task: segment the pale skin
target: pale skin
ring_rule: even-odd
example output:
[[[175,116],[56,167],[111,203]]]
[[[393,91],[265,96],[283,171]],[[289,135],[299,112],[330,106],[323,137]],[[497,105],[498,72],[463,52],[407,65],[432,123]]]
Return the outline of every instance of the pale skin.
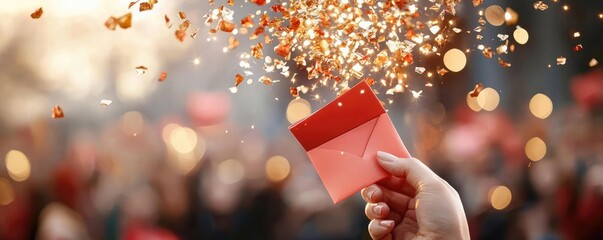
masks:
[[[400,158],[384,152],[378,152],[378,161],[382,168],[393,175],[362,190],[361,195],[367,203],[365,213],[371,221],[368,226],[369,233],[373,239],[391,240],[424,239],[470,239],[468,225],[460,198],[456,190],[420,161],[414,158]]]

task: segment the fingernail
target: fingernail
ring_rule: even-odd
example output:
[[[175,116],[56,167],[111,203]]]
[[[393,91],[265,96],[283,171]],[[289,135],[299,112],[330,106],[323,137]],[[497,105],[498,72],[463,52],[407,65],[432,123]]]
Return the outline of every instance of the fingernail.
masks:
[[[383,206],[381,205],[375,205],[372,209],[374,213],[378,215],[379,216],[381,216],[383,208]]]
[[[398,158],[393,155],[385,152],[379,151],[377,152],[378,158],[378,159],[382,161],[383,162],[393,162]]]
[[[372,200],[372,195],[374,194],[375,190],[376,189],[371,188],[367,188],[366,190],[366,194],[369,200]]]
[[[384,227],[389,228],[393,226],[394,222],[393,220],[384,220],[379,223],[379,224]]]

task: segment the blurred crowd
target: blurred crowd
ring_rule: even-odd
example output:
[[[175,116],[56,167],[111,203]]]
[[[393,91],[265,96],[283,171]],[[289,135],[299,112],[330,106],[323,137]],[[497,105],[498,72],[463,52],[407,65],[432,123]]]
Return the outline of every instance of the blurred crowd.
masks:
[[[225,112],[206,109],[190,109],[188,121],[167,118],[157,122],[149,122],[141,112],[126,112],[113,124],[103,129],[80,129],[68,135],[54,130],[56,120],[48,118],[36,120],[28,126],[2,135],[1,151],[6,156],[0,180],[0,239],[367,239],[367,221],[363,211],[364,203],[357,195],[337,205],[333,205],[306,156],[288,132],[284,130],[273,139],[266,138],[260,130],[233,126],[222,122]],[[414,156],[421,159],[460,192],[469,221],[472,237],[478,239],[601,239],[603,235],[603,140],[603,71],[598,70],[573,78],[571,89],[575,92],[574,103],[557,110],[545,120],[534,118],[526,108],[520,118],[512,119],[502,110],[490,112],[475,112],[463,103],[442,113],[442,104],[403,118],[404,125],[412,126],[413,142],[406,141]],[[533,162],[526,157],[526,140],[537,136],[546,142],[546,156]],[[208,92],[201,101],[216,102],[205,106],[224,103],[222,94]],[[26,170],[18,171],[8,163],[10,157],[22,161],[27,161]],[[500,186],[508,187],[510,196],[493,193],[493,189]],[[65,138],[64,144],[56,140]]]

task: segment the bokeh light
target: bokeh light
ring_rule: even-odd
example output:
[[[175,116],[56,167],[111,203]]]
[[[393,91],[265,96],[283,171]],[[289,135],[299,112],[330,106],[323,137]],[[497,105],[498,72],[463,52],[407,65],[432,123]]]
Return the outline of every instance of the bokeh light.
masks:
[[[445,53],[445,54],[443,58],[444,64],[450,71],[457,72],[461,71],[466,65],[467,61],[466,55],[461,50],[454,48],[449,50]]]
[[[552,113],[553,109],[553,104],[550,98],[544,94],[538,93],[532,97],[529,104],[529,108],[532,114],[536,117],[541,119],[545,119],[546,118]]]
[[[492,5],[488,7],[487,7],[484,12],[485,17],[488,22],[489,23],[494,26],[500,26],[505,23],[505,11],[500,6],[496,5]]]
[[[172,130],[170,134],[170,144],[174,149],[176,151],[180,153],[188,153],[194,150],[196,146],[198,141],[198,137],[196,133],[193,129],[185,127],[179,127]]]
[[[293,99],[289,104],[286,111],[286,116],[288,121],[292,124],[306,117],[311,114],[311,107],[310,103],[306,100],[301,98],[296,98],[298,99]]]
[[[245,174],[245,170],[244,166],[240,161],[233,159],[229,159],[222,162],[218,165],[217,171],[218,179],[222,182],[226,184],[232,184],[236,183],[240,181],[244,178]]]
[[[13,201],[14,201],[15,194],[13,189],[9,181],[9,180],[0,177],[0,206],[8,205],[9,204]]]
[[[121,117],[120,122],[120,127],[125,134],[130,135],[136,136],[143,128],[144,124],[144,119],[141,113],[137,111],[132,111],[124,113]]]
[[[284,180],[289,175],[290,171],[290,166],[289,162],[285,157],[281,156],[274,156],[270,158],[267,160],[265,170],[266,172],[267,179],[273,182],[278,182]]]
[[[513,36],[516,42],[523,45],[527,43],[529,39],[529,33],[524,28],[518,27],[517,27],[513,33]]]
[[[469,108],[474,111],[477,112],[481,111],[482,109],[478,103],[477,101],[477,97],[471,97],[469,92],[466,97],[466,102]]]
[[[545,142],[541,139],[537,137],[533,137],[535,138],[532,138],[526,143],[525,148],[525,153],[528,158],[533,161],[537,161],[540,160],[546,155],[547,149]]]
[[[495,89],[491,88],[484,88],[477,97],[477,102],[480,108],[487,111],[492,111],[498,107],[500,101],[500,97],[498,93]]]
[[[23,152],[16,150],[11,150],[6,154],[5,161],[6,167],[8,171],[10,177],[14,180],[19,182],[24,181],[28,179],[31,173],[31,166],[29,161],[27,157]]]
[[[504,186],[500,185],[502,186],[496,186],[489,190],[489,201],[493,208],[497,209],[498,210],[502,210],[506,208],[510,203],[512,199],[512,193],[508,187]]]

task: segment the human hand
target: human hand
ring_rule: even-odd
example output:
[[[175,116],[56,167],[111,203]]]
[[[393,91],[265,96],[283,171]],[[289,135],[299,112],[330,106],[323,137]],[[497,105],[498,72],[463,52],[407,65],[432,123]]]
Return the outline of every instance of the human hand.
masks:
[[[384,152],[378,152],[379,163],[384,170],[393,175],[360,191],[366,202],[365,213],[371,221],[368,226],[369,233],[373,239],[470,239],[467,222],[460,198],[456,190],[420,161],[414,158],[400,158]]]

